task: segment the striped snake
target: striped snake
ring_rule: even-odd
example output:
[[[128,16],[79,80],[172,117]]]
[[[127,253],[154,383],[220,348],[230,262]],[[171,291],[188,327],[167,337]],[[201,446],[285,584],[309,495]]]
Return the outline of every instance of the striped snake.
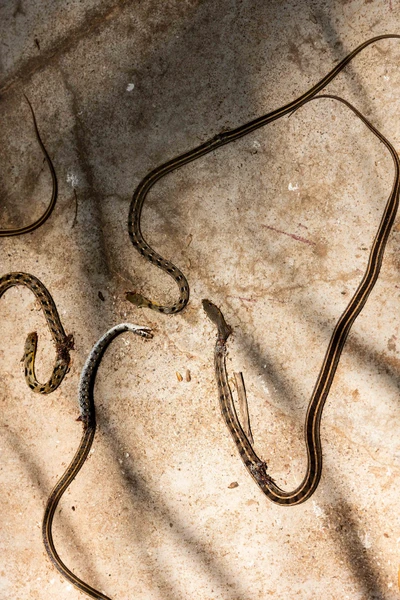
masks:
[[[50,560],[60,573],[77,588],[96,600],[110,600],[109,597],[98,591],[80,579],[64,564],[55,548],[52,531],[52,525],[56,509],[62,496],[82,467],[88,455],[92,445],[96,428],[95,410],[93,392],[97,370],[105,351],[114,338],[126,331],[130,331],[137,335],[149,339],[153,337],[151,329],[127,323],[122,323],[110,329],[98,340],[92,349],[86,361],[81,374],[78,397],[80,409],[80,415],[79,419],[83,424],[82,438],[77,451],[70,464],[52,491],[47,502],[42,527],[42,534],[45,547]]]
[[[48,218],[53,210],[56,202],[57,194],[57,179],[54,167],[40,136],[34,111],[29,99],[25,96],[27,102],[31,111],[32,115],[35,132],[37,140],[47,163],[52,177],[52,193],[50,202],[44,213],[35,221],[32,224],[19,228],[0,229],[0,237],[7,237],[20,235],[29,233],[40,227]]]
[[[376,135],[389,151],[393,159],[395,170],[394,183],[373,242],[366,271],[357,289],[344,312],[340,317],[333,331],[308,407],[305,423],[305,440],[307,451],[307,470],[304,479],[296,489],[290,492],[282,490],[267,473],[267,464],[258,457],[249,441],[238,420],[227,376],[226,365],[226,342],[231,332],[220,310],[208,300],[203,300],[203,308],[210,319],[217,327],[218,333],[214,356],[215,370],[219,393],[221,411],[224,419],[238,449],[243,462],[256,482],[267,497],[275,503],[283,505],[297,505],[309,499],[316,489],[320,480],[322,469],[322,453],[320,435],[320,423],[324,406],[329,393],[346,339],[355,320],[361,311],[378,278],[388,237],[397,212],[400,187],[400,160],[393,146],[364,116],[347,101],[336,96],[322,95],[309,99],[332,98],[342,102],[355,113],[370,130]]]
[[[23,272],[14,272],[0,277],[0,299],[6,290],[14,286],[21,285],[25,286],[32,291],[38,300],[42,309],[54,342],[56,347],[56,359],[51,376],[47,382],[43,384],[38,382],[35,375],[35,358],[37,346],[37,332],[29,333],[26,339],[23,361],[24,361],[25,378],[28,385],[34,392],[45,394],[51,393],[58,387],[69,369],[70,357],[69,350],[73,349],[73,336],[65,334],[54,302],[50,294],[41,281],[34,276]]]
[[[279,118],[295,110],[304,104],[319,92],[338,75],[351,60],[366,47],[373,43],[383,39],[399,39],[400,35],[392,34],[384,34],[370,39],[362,43],[343,59],[324,77],[304,94],[280,108],[276,109],[269,113],[235,129],[223,132],[195,148],[172,159],[148,173],[139,184],[134,193],[130,206],[128,220],[128,229],[130,238],[133,245],[144,258],[170,275],[178,285],[179,295],[177,302],[170,306],[163,306],[149,300],[141,294],[133,291],[126,293],[126,298],[135,305],[139,307],[147,307],[156,311],[169,314],[177,313],[185,307],[189,299],[189,284],[183,273],[172,263],[164,258],[151,248],[142,235],[140,222],[143,205],[147,195],[156,182],[169,173],[211,152],[224,145],[234,141]]]

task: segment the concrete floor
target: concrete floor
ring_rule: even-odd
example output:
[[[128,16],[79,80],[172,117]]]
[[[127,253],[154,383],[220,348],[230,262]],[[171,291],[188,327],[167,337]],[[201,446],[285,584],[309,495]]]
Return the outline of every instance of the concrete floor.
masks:
[[[1,227],[26,224],[42,213],[51,192],[50,178],[37,145],[23,93],[29,96],[60,183],[56,209],[45,225],[31,235],[1,240],[2,273],[21,270],[37,275],[53,294],[67,333],[74,333],[76,347],[70,372],[59,390],[44,398],[28,391],[20,362],[26,333],[36,329],[39,334],[39,376],[47,377],[55,352],[42,315],[30,291],[13,287],[0,301],[1,452],[0,599],[76,599],[84,597],[54,570],[43,549],[40,526],[47,496],[77,448],[82,429],[77,419],[77,387],[81,368],[92,345],[107,328],[124,320],[151,326],[156,334],[150,343],[126,334],[110,348],[99,371],[95,396],[99,426],[90,458],[62,501],[55,522],[56,545],[67,565],[82,578],[116,600],[143,599],[254,600],[258,598],[392,600],[399,598],[400,518],[397,508],[400,467],[400,225],[391,234],[379,281],[350,335],[322,420],[324,468],[320,486],[310,502],[286,509],[269,503],[246,472],[220,415],[212,362],[215,331],[200,308],[205,296],[220,305],[235,334],[229,345],[228,369],[244,373],[257,452],[268,462],[271,475],[288,490],[302,479],[306,463],[303,430],[306,409],[332,329],[365,271],[369,249],[392,184],[394,166],[386,150],[349,111],[331,100],[320,100],[168,176],[151,191],[143,213],[143,232],[151,244],[185,272],[191,286],[191,302],[179,316],[162,316],[127,304],[123,292],[135,288],[158,301],[176,299],[176,287],[169,277],[140,258],[129,242],[126,222],[133,189],[150,169],[222,131],[242,124],[298,96],[362,41],[382,33],[400,33],[400,0],[282,1],[245,0],[144,2],[4,0],[0,3],[1,57],[0,94],[1,100],[0,159]],[[400,42],[382,41],[364,51],[328,88],[352,101],[400,148]],[[77,222],[74,226],[75,189],[78,201]]]

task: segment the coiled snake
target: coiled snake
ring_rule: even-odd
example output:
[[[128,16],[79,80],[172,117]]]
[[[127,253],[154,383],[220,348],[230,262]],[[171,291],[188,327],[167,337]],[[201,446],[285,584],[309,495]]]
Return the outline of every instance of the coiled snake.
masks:
[[[37,333],[35,332],[28,334],[25,344],[24,356],[23,358],[24,362],[25,378],[28,385],[34,392],[45,394],[51,393],[59,386],[69,369],[70,357],[69,350],[73,349],[73,336],[65,334],[54,302],[49,292],[39,279],[32,275],[21,272],[15,272],[0,277],[0,298],[11,287],[19,285],[25,286],[33,292],[38,300],[44,315],[56,347],[56,358],[52,373],[48,381],[43,384],[37,381],[35,373],[35,358],[37,346]]]

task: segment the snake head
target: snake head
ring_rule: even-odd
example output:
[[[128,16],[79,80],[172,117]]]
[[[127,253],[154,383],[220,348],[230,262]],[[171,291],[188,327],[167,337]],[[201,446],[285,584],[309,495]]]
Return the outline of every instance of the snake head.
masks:
[[[142,327],[136,331],[139,335],[147,339],[152,339],[154,336],[151,329],[147,327]]]
[[[22,361],[26,360],[27,355],[33,354],[36,352],[38,337],[37,332],[32,332],[27,335],[27,337],[25,343],[24,351],[24,355],[21,360]]]
[[[223,344],[228,338],[232,332],[231,327],[227,324],[223,315],[220,309],[213,303],[206,299],[202,299],[202,306],[208,317],[217,327],[218,331],[218,338]]]
[[[140,294],[135,292],[129,292],[126,292],[126,299],[136,306],[141,307],[148,307],[150,303],[149,302],[149,301]]]

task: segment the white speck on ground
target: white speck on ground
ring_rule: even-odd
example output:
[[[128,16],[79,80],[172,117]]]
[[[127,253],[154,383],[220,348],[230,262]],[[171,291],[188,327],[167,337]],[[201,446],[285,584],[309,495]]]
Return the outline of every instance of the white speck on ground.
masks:
[[[363,546],[367,549],[371,548],[372,544],[371,537],[369,533],[365,533],[365,535],[361,539]]]
[[[74,188],[78,185],[79,181],[78,177],[76,174],[72,173],[68,173],[66,179],[67,183],[69,183],[70,184],[72,188]]]
[[[313,509],[314,513],[317,518],[323,518],[325,515],[325,513],[323,509],[313,500],[312,502],[313,504]]]

